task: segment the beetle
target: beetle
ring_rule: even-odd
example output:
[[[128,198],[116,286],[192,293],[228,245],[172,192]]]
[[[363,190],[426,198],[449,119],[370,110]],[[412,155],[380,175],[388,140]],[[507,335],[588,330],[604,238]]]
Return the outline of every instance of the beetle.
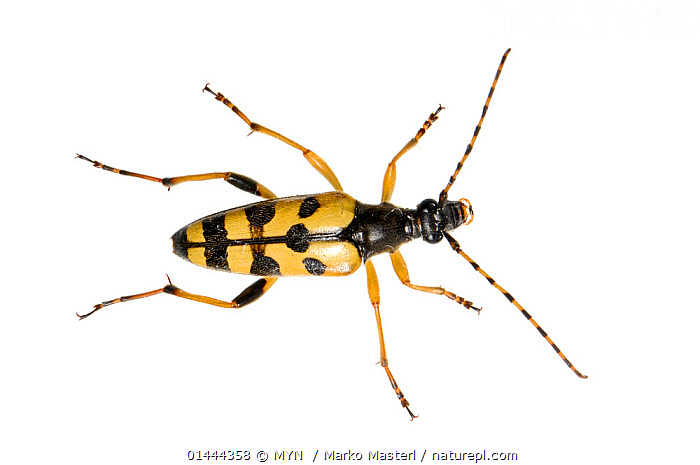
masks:
[[[257,300],[272,287],[280,276],[347,276],[365,264],[370,301],[374,309],[379,338],[380,362],[401,405],[409,414],[412,420],[416,418],[389,368],[381,323],[378,279],[372,260],[375,255],[388,253],[394,270],[402,284],[414,290],[445,296],[468,309],[480,311],[472,302],[441,287],[417,285],[411,281],[406,263],[399,250],[401,245],[419,238],[430,244],[440,243],[443,239],[479,273],[511,302],[540,333],[569,368],[580,378],[588,378],[578,371],[547,334],[517,300],[465,253],[450,232],[458,227],[470,224],[473,219],[473,207],[468,199],[448,200],[448,192],[455,181],[472,149],[479,133],[504,64],[510,52],[509,48],[503,55],[475,130],[463,156],[437,200],[425,199],[414,209],[398,207],[390,203],[396,180],[396,164],[403,155],[413,148],[437,119],[442,107],[431,113],[414,137],[410,139],[389,163],[384,176],[381,203],[376,205],[362,203],[342,191],[342,186],[328,164],[314,152],[277,132],[253,122],[237,107],[221,93],[213,91],[207,84],[202,91],[211,94],[247,124],[251,130],[273,137],[301,151],[306,160],[333,186],[334,192],[279,198],[269,189],[253,179],[234,172],[220,172],[164,178],[159,178],[114,168],[79,154],[77,158],[90,162],[94,166],[114,173],[160,183],[168,188],[187,182],[221,179],[244,191],[261,197],[266,200],[212,214],[184,226],[172,236],[173,252],[181,258],[201,267],[222,271],[261,276],[230,302],[187,292],[173,285],[171,281],[163,288],[118,298],[95,305],[90,312],[77,316],[82,320],[102,308],[117,303],[152,296],[163,293],[224,308],[240,308]]]

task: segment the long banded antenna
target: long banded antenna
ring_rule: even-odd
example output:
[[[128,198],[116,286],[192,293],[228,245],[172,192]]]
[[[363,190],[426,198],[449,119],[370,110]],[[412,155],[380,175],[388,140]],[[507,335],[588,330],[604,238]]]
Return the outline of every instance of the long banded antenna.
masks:
[[[439,199],[439,207],[443,207],[447,201],[447,196],[448,192],[462,168],[464,163],[471,152],[480,130],[486,114],[497,83],[501,73],[504,63],[511,50],[510,48],[504,53],[483,108],[481,117],[476,127],[472,138],[461,160],[458,164],[454,173],[450,178],[447,185],[440,194]]]
[[[473,268],[483,276],[486,280],[503,294],[514,306],[518,308],[526,319],[537,329],[541,336],[545,339],[564,362],[578,377],[586,379],[589,377],[578,371],[547,334],[543,329],[514,297],[500,285],[487,273],[470,257],[462,250],[458,242],[448,233],[444,233],[445,236],[453,250],[459,254],[469,262]]]

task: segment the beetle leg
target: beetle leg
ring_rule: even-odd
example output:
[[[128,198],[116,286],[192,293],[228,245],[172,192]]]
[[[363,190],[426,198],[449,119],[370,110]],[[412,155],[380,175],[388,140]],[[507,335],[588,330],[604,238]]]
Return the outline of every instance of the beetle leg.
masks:
[[[409,408],[409,403],[403,394],[389,369],[385,346],[380,314],[379,308],[380,296],[378,281],[375,269],[371,261],[367,259],[366,265],[368,284],[368,289],[370,300],[374,308],[378,331],[380,348],[380,365],[384,368],[389,379],[390,383],[402,405],[407,410],[412,420],[418,416],[414,415]]]
[[[468,261],[471,266],[485,278],[488,282],[502,293],[515,307],[519,309],[525,318],[537,329],[541,336],[545,339],[564,362],[578,377],[583,378],[589,377],[583,374],[577,370],[574,366],[555,344],[543,329],[514,297],[500,285],[487,273],[470,257],[462,250],[458,242],[450,234],[444,233],[452,249]]]
[[[410,280],[409,272],[404,259],[398,250],[390,254],[391,259],[394,270],[401,282],[403,284],[412,289],[420,291],[444,296],[469,309],[476,310],[478,314],[482,309],[474,306],[472,302],[465,299],[455,294],[440,287],[424,286],[412,284]]]
[[[306,148],[294,141],[273,130],[267,128],[257,123],[252,122],[245,114],[222,94],[209,88],[208,83],[203,90],[208,92],[215,96],[216,100],[220,101],[229,108],[250,127],[251,131],[255,132],[259,132],[275,138],[301,151],[303,155],[313,168],[323,175],[336,191],[343,191],[342,187],[336,176],[328,164],[319,156],[311,150]]]
[[[260,278],[241,292],[236,298],[229,302],[201,295],[193,294],[185,291],[173,285],[168,277],[169,284],[162,288],[139,294],[125,296],[98,304],[94,306],[92,311],[82,315],[75,313],[81,320],[91,315],[97,311],[107,306],[117,303],[153,296],[162,293],[164,293],[187,299],[220,307],[229,308],[240,308],[253,302],[258,299],[275,283],[278,278],[274,277]]]
[[[438,118],[437,114],[444,108],[440,104],[438,108],[434,113],[430,114],[428,118],[416,134],[398,153],[391,161],[388,165],[383,181],[382,196],[382,202],[387,202],[391,200],[396,180],[396,162],[408,151],[417,145],[418,141]]]
[[[214,179],[223,179],[232,185],[246,192],[268,199],[272,199],[276,198],[275,194],[263,185],[248,177],[232,172],[226,172],[210,173],[164,178],[159,178],[132,172],[115,168],[105,165],[98,161],[94,161],[82,155],[77,154],[77,158],[90,162],[94,167],[103,169],[114,173],[160,183],[168,188],[186,182],[211,180]]]

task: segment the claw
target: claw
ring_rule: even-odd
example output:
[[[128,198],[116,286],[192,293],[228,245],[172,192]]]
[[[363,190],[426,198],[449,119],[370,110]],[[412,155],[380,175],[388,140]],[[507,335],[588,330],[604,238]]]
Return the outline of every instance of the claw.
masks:
[[[76,154],[76,156],[75,158],[81,159],[93,164],[93,166],[97,167],[101,167],[102,164],[100,162],[92,160],[80,154]]]
[[[93,310],[85,314],[81,315],[76,312],[76,316],[78,316],[80,321],[81,320],[85,318],[86,318],[94,313],[98,310],[102,308],[103,308],[103,304],[98,304],[94,306]]]

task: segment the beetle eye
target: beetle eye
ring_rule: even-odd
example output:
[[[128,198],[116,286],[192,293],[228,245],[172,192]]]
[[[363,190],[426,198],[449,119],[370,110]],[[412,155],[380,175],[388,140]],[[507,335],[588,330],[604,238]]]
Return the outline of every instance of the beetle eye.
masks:
[[[465,219],[463,225],[469,225],[473,220],[474,215],[473,211],[472,206],[469,200],[463,198],[459,200],[461,205],[463,214]]]
[[[439,243],[443,238],[443,233],[439,231],[435,231],[428,235],[423,238],[427,243],[434,244]]]

